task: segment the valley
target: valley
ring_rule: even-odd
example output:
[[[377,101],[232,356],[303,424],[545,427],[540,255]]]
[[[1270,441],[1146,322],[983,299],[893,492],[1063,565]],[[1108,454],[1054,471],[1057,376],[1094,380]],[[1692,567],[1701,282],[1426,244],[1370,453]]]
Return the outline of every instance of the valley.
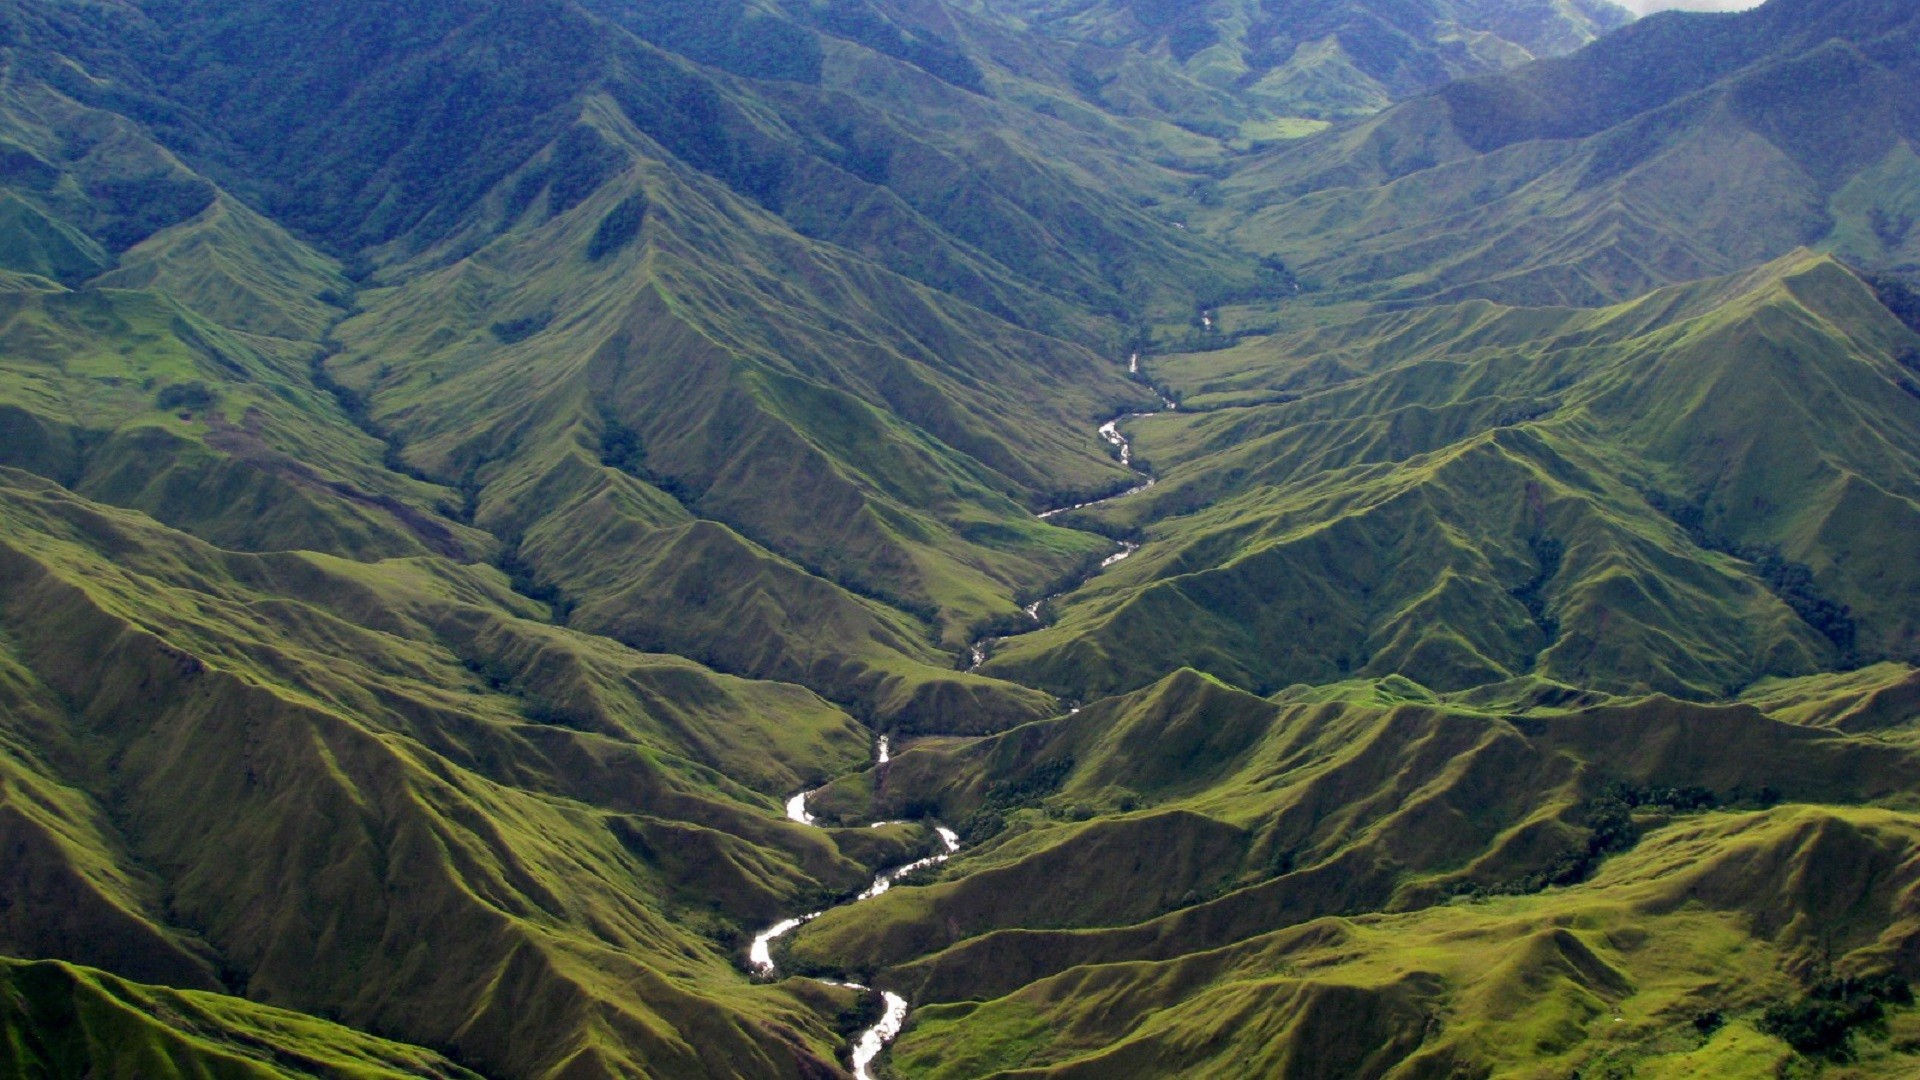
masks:
[[[36,1077],[913,1080],[1898,1078],[1920,1060],[1920,238],[1920,11],[1892,0],[1775,0],[1741,13],[1634,15],[1603,0],[0,0],[0,1076]]]

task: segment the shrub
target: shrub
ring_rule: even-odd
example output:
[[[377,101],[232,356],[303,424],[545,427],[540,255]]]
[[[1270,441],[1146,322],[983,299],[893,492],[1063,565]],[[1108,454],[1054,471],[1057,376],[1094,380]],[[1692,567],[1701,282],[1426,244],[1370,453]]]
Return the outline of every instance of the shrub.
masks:
[[[157,393],[155,401],[158,408],[169,411],[175,410],[200,411],[210,408],[218,401],[218,395],[203,383],[196,381],[165,386]]]
[[[637,193],[629,196],[611,210],[601,221],[587,249],[588,260],[597,262],[625,248],[638,237],[650,207],[645,194]]]
[[[1910,985],[1905,979],[1887,973],[1875,976],[1829,980],[1816,985],[1806,996],[1796,1001],[1778,1003],[1768,1008],[1758,1024],[1761,1031],[1780,1037],[1800,1053],[1842,1062],[1853,1059],[1853,1033],[1860,1030],[1883,1030],[1888,1006],[1911,1006],[1915,999]]]

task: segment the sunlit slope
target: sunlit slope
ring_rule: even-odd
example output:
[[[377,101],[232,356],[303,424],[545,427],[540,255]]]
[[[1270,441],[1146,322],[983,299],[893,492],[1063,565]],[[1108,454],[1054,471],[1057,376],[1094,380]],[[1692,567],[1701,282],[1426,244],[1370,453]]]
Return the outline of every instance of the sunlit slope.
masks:
[[[106,110],[90,108],[27,74],[35,64],[8,47],[19,68],[0,107],[0,146],[8,164],[0,176],[7,239],[0,243],[0,414],[6,418],[0,463],[33,470],[108,502],[140,508],[169,523],[229,547],[274,550],[300,548],[373,558],[434,552],[461,558],[484,558],[495,543],[450,519],[458,494],[390,470],[380,441],[367,436],[310,372],[346,285],[336,265],[190,171],[131,120]]]
[[[449,1048],[479,1068],[524,1076],[590,1067],[697,1075],[796,1075],[803,1060],[829,1059],[840,1037],[827,1026],[838,1004],[750,986],[735,966],[734,935],[819,893],[858,887],[874,863],[904,857],[906,831],[822,833],[780,821],[783,793],[866,760],[868,736],[838,710],[796,686],[746,682],[540,624],[498,575],[431,560],[357,564],[321,556],[230,554],[12,471],[4,474],[5,761],[10,893],[3,949],[16,955],[56,955],[175,985],[242,990],[250,997]]]
[[[1721,698],[1762,677],[1801,675],[1881,657],[1911,659],[1920,409],[1904,359],[1916,342],[1855,275],[1819,256],[1799,255],[1741,277],[1678,287],[1608,310],[1507,309],[1481,303],[1380,316],[1163,362],[1156,371],[1194,406],[1221,406],[1134,422],[1137,448],[1163,476],[1154,489],[1101,510],[1111,527],[1141,530],[1147,548],[1059,605],[1054,626],[1002,642],[987,668],[1076,696],[1130,689],[1187,664],[1268,693],[1287,685],[1399,673],[1441,691],[1535,675],[1580,687]]]
[[[1676,1039],[1709,1009],[1747,1026],[1716,1037],[1760,1042],[1773,1062],[1793,1052],[1752,1030],[1761,1005],[1792,998],[1825,974],[1879,968],[1912,945],[1910,790],[1918,763],[1906,749],[1776,721],[1748,707],[1696,707],[1658,698],[1520,717],[1461,710],[1394,679],[1318,703],[1272,703],[1185,671],[1142,691],[991,739],[909,749],[872,782],[876,814],[919,805],[966,824],[975,846],[930,887],[896,889],[858,914],[833,912],[799,932],[795,960],[866,972],[914,994],[921,1007],[894,1060],[905,1075],[996,1075],[1002,1070],[1058,1068],[1062,1075],[1429,1075],[1428,1069],[1511,1072],[1692,1051],[1703,1039]]]
[[[1569,58],[1532,65],[1511,74],[1458,82],[1363,124],[1280,149],[1234,176],[1214,225],[1238,242],[1279,255],[1313,286],[1337,292],[1447,300],[1478,296],[1519,304],[1614,303],[1662,285],[1727,273],[1810,244],[1883,266],[1911,263],[1920,175],[1914,148],[1913,10],[1870,0],[1784,0],[1738,15],[1662,15],[1642,21]]]
[[[146,130],[101,106],[156,100],[145,74],[64,8],[46,7],[19,53],[27,78],[16,91],[14,191],[24,242],[8,351],[21,431],[6,459],[107,501],[140,508],[229,548],[321,550],[366,559],[428,552],[495,561],[584,628],[754,676],[801,680],[875,720],[900,726],[984,730],[1045,714],[1046,695],[952,671],[972,626],[1000,618],[1102,555],[1104,541],[1035,521],[1033,509],[1125,483],[1125,473],[1081,433],[1100,414],[1152,399],[1086,342],[1117,348],[1119,329],[1058,296],[1022,313],[953,279],[944,293],[886,269],[887,245],[854,251],[811,240],[739,190],[744,180],[701,139],[798,140],[797,129],[753,105],[755,92],[630,39],[608,62],[600,92],[569,98],[575,121],[493,178],[481,204],[443,220],[425,203],[373,289],[368,258],[327,258],[194,174],[151,137],[186,138],[170,121]],[[1087,175],[1013,181],[1014,171],[1055,168],[1023,150],[992,170],[1000,185],[1124,205]],[[239,169],[248,147],[195,137],[180,145],[213,172],[267,200],[272,175]],[[688,104],[635,72],[718,97],[741,123],[676,128]],[[1031,244],[1097,260],[1117,254],[1116,226],[1102,225],[1077,240],[1039,235]],[[979,262],[940,256],[924,235],[899,248],[994,278],[1005,297],[1048,296]],[[171,216],[120,223],[123,201],[149,211],[173,191],[194,195]],[[117,95],[61,78],[59,63],[96,62]],[[1140,219],[1121,231],[1201,250],[1168,226]],[[122,10],[133,47],[165,28]],[[888,84],[915,84],[897,60],[875,61]],[[959,167],[932,158],[915,166],[929,184]],[[437,105],[404,99],[379,106],[407,118]],[[547,120],[501,118],[533,140]],[[66,150],[84,131],[100,148],[78,159]],[[1020,328],[1008,317],[1050,327],[1065,337]],[[67,275],[68,293],[40,271]]]
[[[1742,698],[1790,722],[1901,741],[1912,739],[1916,721],[1920,721],[1920,672],[1909,665],[1889,662],[1871,665],[1854,671],[1794,679],[1765,681],[1748,689]]]
[[[1808,1000],[1808,992],[1780,970],[1792,965],[1793,924],[1844,919],[1849,944],[1865,941],[1860,963],[1879,966],[1877,933],[1891,925],[1909,932],[1914,913],[1899,897],[1904,875],[1882,888],[1868,883],[1903,872],[1917,824],[1911,813],[1796,808],[1685,821],[1655,832],[1591,883],[1539,897],[1502,898],[1402,915],[1320,920],[1214,952],[1160,962],[1079,967],[989,1002],[929,1006],[895,1051],[896,1068],[905,1076],[1133,1077],[1266,1075],[1300,1077],[1541,1076],[1557,1068],[1660,1077],[1755,1076],[1811,1066],[1786,1041],[1764,1029],[1770,1011]],[[1855,1064],[1829,1070],[1844,1077],[1902,1076],[1912,1068],[1913,1017],[1895,1012],[1889,1032],[1856,1032],[1848,1042]],[[1827,886],[1839,880],[1863,885],[1858,912],[1834,910]]]
[[[644,154],[659,151],[627,127],[629,168],[568,214],[531,216],[460,263],[360,295],[366,312],[339,327],[344,350],[328,369],[371,399],[373,419],[405,440],[410,464],[465,487],[476,524],[508,539],[531,578],[565,598],[579,627],[702,658],[741,673],[801,680],[886,721],[979,727],[1039,715],[1041,698],[950,671],[972,625],[1017,612],[1017,603],[1100,556],[1106,542],[1035,520],[1034,507],[1124,483],[1124,474],[1080,434],[1096,415],[1148,397],[1113,364],[1076,345],[1026,332],[877,268],[812,244],[707,181]],[[728,582],[748,583],[770,606],[768,623],[736,618]],[[607,222],[641,208],[622,244],[604,251]],[[663,604],[692,590],[713,593],[714,605]],[[983,706],[974,717],[938,701],[956,695]]]
[[[337,1024],[220,995],[137,985],[106,973],[60,963],[0,960],[0,1065],[11,1077],[34,1078],[85,1075],[111,1080],[171,1080],[190,1077],[241,1080],[280,1080],[287,1077],[368,1078],[430,1077],[436,1080],[467,1080],[478,1075],[430,1051],[368,1036]]]
[[[246,335],[211,322],[167,293],[89,287],[78,291],[26,286],[0,294],[0,405],[10,429],[0,460],[59,480],[96,499],[141,509],[217,543],[256,550],[308,549],[369,558],[428,553],[471,559],[488,553],[494,542],[449,518],[457,494],[385,469],[382,443],[355,429],[334,399],[311,382],[309,366],[318,345]]]
[[[1151,400],[1117,365],[1083,349],[1017,329],[872,267],[807,242],[708,184],[659,162],[630,158],[628,171],[566,216],[528,221],[456,266],[362,295],[366,313],[340,327],[346,353],[331,366],[373,397],[375,417],[406,435],[411,461],[484,487],[528,456],[555,457],[571,442],[841,582],[914,611],[959,621],[984,614],[990,593],[1039,586],[1098,544],[1031,520],[1035,505],[1123,482],[1124,473],[1089,444],[1082,427],[1105,410]],[[595,239],[609,215],[644,208],[623,248],[595,253]],[[526,384],[527,395],[501,402],[495,387]],[[524,527],[542,508],[515,504],[512,511]],[[481,490],[481,520],[498,513]]]
[[[195,1075],[834,1076],[877,995],[802,977],[755,981],[742,963],[750,934],[799,913],[835,909],[780,942],[779,971],[859,980],[912,998],[911,1027],[880,1068],[912,1076],[1793,1075],[1822,1053],[1784,1020],[1859,1006],[1854,976],[1915,973],[1920,299],[1846,267],[1910,262],[1912,13],[1905,4],[1779,0],[1751,16],[1650,19],[1566,60],[1457,84],[1284,149],[1263,145],[1471,74],[1570,49],[1618,17],[1600,4],[1119,2],[399,0],[0,0],[0,853],[0,958],[0,1045],[21,1068]],[[1902,1076],[1920,1033],[1901,1010],[1851,1025],[1852,1076]],[[935,850],[934,821],[959,831],[959,857],[851,907],[876,872]],[[1094,429],[1169,394],[1179,409],[1126,419],[1132,469]],[[1156,484],[1065,518],[1038,512],[1132,488],[1144,467]],[[816,827],[782,813],[805,790]]]
[[[251,197],[321,247],[343,254],[358,288],[325,371],[389,443],[388,462],[463,491],[457,509],[504,541],[503,565],[583,627],[750,675],[798,679],[884,725],[978,730],[1043,715],[1046,696],[951,671],[977,626],[1002,619],[1101,556],[1103,541],[1035,521],[1033,510],[1125,484],[1125,475],[1082,430],[1103,415],[1153,398],[1123,376],[1123,345],[1157,322],[1182,323],[1208,295],[1273,287],[1248,258],[1198,240],[1144,206],[1186,187],[1122,127],[1061,124],[944,63],[939,29],[876,14],[697,12],[713,34],[688,36],[679,7],[549,4],[538,14],[450,2],[440,14],[302,5],[159,5],[127,13],[120,36],[49,14],[45,38],[119,80],[116,91],[169,118],[154,129],[200,168]],[[312,65],[289,43],[323,30],[380,59],[378,77],[351,63]],[[474,66],[466,45],[481,38],[525,43],[511,64]],[[708,582],[732,582],[709,616],[686,617],[664,601],[710,590]],[[432,143],[389,136],[425,125],[449,137]],[[763,610],[765,618],[727,619],[736,604]],[[235,110],[236,86],[256,100]]]

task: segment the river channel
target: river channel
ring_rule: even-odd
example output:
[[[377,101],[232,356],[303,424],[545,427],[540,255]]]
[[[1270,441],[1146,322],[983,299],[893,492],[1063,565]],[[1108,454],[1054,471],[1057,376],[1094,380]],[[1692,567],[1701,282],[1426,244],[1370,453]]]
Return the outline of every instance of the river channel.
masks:
[[[881,991],[882,1015],[877,1023],[858,1034],[852,1046],[851,1055],[856,1080],[873,1080],[871,1065],[902,1031],[908,1012],[908,1001],[891,991]],[[946,862],[960,847],[958,834],[943,825],[933,826],[945,850],[880,872],[863,892],[835,907],[842,907],[883,895],[898,881],[922,869]],[[749,953],[749,966],[755,974],[771,978],[779,973],[772,952],[773,942],[834,909],[827,908],[778,922],[754,936]],[[807,808],[807,798],[815,793],[811,790],[798,793],[786,802],[787,818],[797,823],[814,827],[816,819]],[[876,764],[887,764],[890,760],[890,739],[880,735],[876,749]],[[872,994],[872,988],[856,983],[831,984]],[[891,822],[876,822],[874,828]]]
[[[880,991],[882,1015],[878,1022],[858,1034],[851,1047],[851,1062],[856,1080],[873,1080],[872,1065],[903,1029],[910,1008],[905,998],[891,991]],[[920,870],[948,861],[960,848],[959,834],[937,822],[933,827],[945,850],[878,873],[865,891],[835,907],[843,907],[881,896],[900,880]],[[749,966],[756,975],[771,978],[779,973],[771,949],[779,939],[834,909],[828,908],[779,921],[755,936],[749,949]],[[1126,413],[1099,426],[1098,436],[1118,450],[1121,464],[1134,469],[1131,443],[1119,427],[1123,422],[1158,414],[1154,412]],[[1148,490],[1156,484],[1153,477],[1142,472],[1143,482],[1112,496],[1037,514],[1043,520],[1106,504]],[[810,790],[793,795],[785,804],[787,818],[804,826],[818,825],[806,802],[816,791]],[[1121,541],[1119,550],[1101,562],[1102,571],[1124,560],[1139,550],[1138,543]],[[989,646],[1000,638],[986,638],[971,645],[971,671],[985,663]],[[876,763],[883,766],[891,760],[890,738],[882,735],[876,744]],[[1043,607],[1063,593],[1030,604],[1024,610],[1037,627]],[[874,989],[857,983],[831,984],[872,994]],[[1129,358],[1129,373],[1140,373],[1138,353]],[[1177,410],[1177,403],[1163,396],[1161,412]],[[878,821],[873,828],[890,823]]]
[[[1163,394],[1161,411],[1123,414],[1101,425],[1097,432],[1100,438],[1118,450],[1121,465],[1134,469],[1131,442],[1119,428],[1123,422],[1177,410],[1178,404]],[[1059,516],[1108,504],[1151,489],[1156,483],[1155,478],[1142,472],[1142,482],[1117,494],[1036,514],[1042,520],[1049,520]],[[970,662],[967,670],[975,671],[985,663],[991,645],[1009,635],[981,639],[969,646]],[[1129,558],[1141,548],[1137,542],[1119,541],[1120,549],[1104,559],[1099,565],[1099,570],[1105,570]],[[1024,610],[1037,629],[1041,621],[1041,611],[1044,606],[1060,598],[1065,593],[1056,593],[1026,606]],[[1138,353],[1129,358],[1129,372],[1136,374],[1140,372]]]

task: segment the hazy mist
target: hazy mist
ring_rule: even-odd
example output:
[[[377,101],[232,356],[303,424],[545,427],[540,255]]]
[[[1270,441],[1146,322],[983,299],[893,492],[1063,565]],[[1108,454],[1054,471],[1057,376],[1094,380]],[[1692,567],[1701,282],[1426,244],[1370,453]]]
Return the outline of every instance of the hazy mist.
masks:
[[[1738,11],[1760,6],[1761,0],[1616,0],[1635,13],[1642,15],[1664,10],[1715,11]]]

